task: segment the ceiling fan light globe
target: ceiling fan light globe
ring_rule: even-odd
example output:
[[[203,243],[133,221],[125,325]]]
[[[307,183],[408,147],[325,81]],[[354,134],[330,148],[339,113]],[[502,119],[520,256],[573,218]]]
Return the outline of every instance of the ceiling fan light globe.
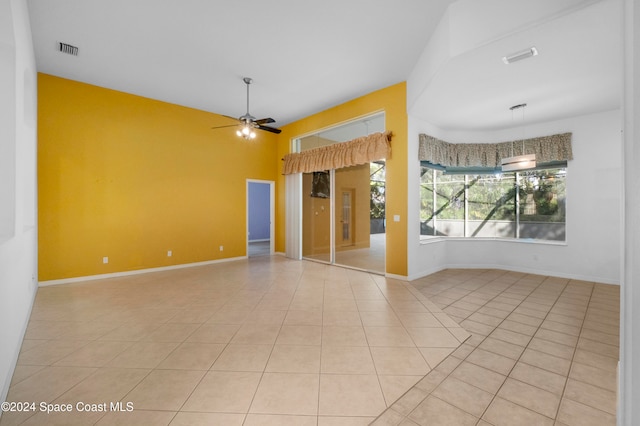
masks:
[[[249,136],[250,136],[251,139],[255,139],[256,135],[256,133],[252,131]]]
[[[246,127],[243,127],[242,132],[244,135],[248,135],[250,134],[250,130],[249,130],[248,126],[244,126]]]
[[[243,135],[241,131],[239,130],[236,131],[237,136],[242,137]]]

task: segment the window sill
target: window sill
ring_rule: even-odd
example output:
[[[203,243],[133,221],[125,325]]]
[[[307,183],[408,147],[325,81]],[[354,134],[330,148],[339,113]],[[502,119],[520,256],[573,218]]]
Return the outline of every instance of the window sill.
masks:
[[[424,236],[420,235],[420,245],[424,245],[446,241],[472,241],[495,242],[495,241],[502,242],[522,244],[550,245],[555,246],[567,246],[567,241],[554,241],[530,239],[517,239],[511,238],[489,237],[455,237],[433,236]]]

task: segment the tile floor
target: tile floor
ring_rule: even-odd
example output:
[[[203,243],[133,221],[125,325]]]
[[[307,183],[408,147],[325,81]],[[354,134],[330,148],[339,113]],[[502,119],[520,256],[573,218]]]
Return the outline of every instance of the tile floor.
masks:
[[[619,286],[493,270],[447,270],[413,282],[414,286],[472,334],[470,338],[376,419],[373,425],[496,425],[553,425],[600,426],[616,424],[617,365],[619,348]]]
[[[263,256],[245,260],[164,272],[39,288],[8,396],[8,401],[59,404],[72,404],[72,413],[49,413],[39,412],[5,413],[0,419],[0,425],[146,424],[151,425],[368,425],[471,335],[411,284],[363,272],[304,261],[292,261],[279,256]],[[88,404],[106,404],[106,411],[78,411],[77,402]],[[115,411],[109,406],[120,402],[125,410]],[[129,403],[134,411],[125,411]]]

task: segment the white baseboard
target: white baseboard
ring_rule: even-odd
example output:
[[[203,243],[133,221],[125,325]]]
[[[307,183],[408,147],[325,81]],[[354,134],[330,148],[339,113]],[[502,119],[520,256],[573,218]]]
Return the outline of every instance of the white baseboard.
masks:
[[[47,286],[65,284],[111,278],[127,276],[156,272],[172,270],[193,267],[227,262],[247,259],[247,256],[241,256],[239,257],[229,258],[207,261],[175,265],[129,271],[111,273],[79,277],[42,281],[38,283],[39,287],[43,287]]]

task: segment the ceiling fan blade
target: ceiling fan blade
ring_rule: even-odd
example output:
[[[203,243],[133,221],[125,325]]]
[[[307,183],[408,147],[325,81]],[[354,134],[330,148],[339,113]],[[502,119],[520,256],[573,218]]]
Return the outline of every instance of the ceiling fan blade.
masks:
[[[281,133],[281,130],[279,129],[267,126],[258,125],[258,129],[263,130],[277,134]]]
[[[270,118],[266,118],[255,120],[255,124],[261,125],[270,123],[274,123],[275,121],[275,120],[269,117]]]
[[[235,127],[241,124],[239,124],[239,123],[237,124],[227,125],[221,126],[217,126],[210,128],[213,129],[217,129],[231,127]]]

